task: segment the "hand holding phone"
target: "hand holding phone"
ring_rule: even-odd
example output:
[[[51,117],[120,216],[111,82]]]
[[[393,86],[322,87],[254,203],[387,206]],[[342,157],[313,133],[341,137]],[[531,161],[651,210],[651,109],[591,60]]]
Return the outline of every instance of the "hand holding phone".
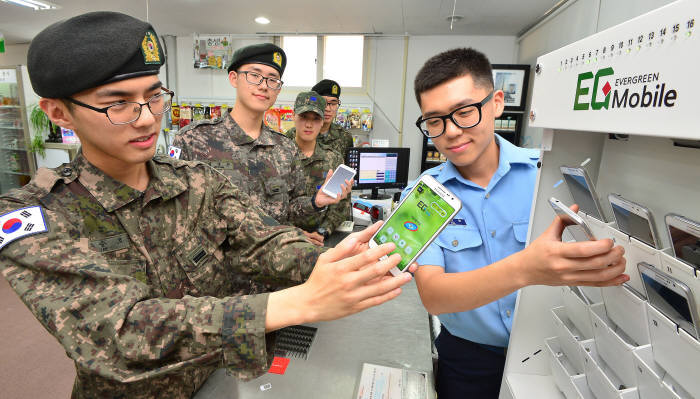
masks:
[[[343,193],[343,189],[342,185],[348,185],[347,181],[349,181],[351,185],[356,172],[355,170],[343,164],[340,164],[333,173],[331,177],[321,188],[322,192],[333,198],[336,198]]]
[[[396,243],[396,248],[391,254],[398,253],[402,257],[398,265],[390,270],[391,275],[397,276],[402,273],[427,247],[449,223],[461,208],[461,201],[453,194],[438,182],[431,175],[424,175],[400,203],[390,217],[368,243],[371,248],[390,242]],[[386,255],[381,259],[387,259]]]
[[[596,239],[591,230],[583,218],[574,212],[560,201],[553,197],[548,200],[549,202],[555,212],[562,220],[566,228],[577,242],[595,241]]]

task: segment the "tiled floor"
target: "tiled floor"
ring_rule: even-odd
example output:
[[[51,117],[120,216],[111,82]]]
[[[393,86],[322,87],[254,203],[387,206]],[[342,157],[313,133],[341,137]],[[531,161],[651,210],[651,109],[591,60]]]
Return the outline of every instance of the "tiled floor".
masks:
[[[34,317],[11,288],[4,277],[0,276],[0,384],[1,390],[0,397],[11,399],[69,398],[75,376],[74,365],[57,341],[48,333]]]

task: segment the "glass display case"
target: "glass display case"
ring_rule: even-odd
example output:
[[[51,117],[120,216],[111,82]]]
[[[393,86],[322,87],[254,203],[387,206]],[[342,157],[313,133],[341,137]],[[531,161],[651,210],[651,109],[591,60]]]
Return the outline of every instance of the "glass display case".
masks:
[[[25,66],[16,66],[4,67],[0,66],[0,193],[4,193],[13,188],[18,188],[29,182],[36,169],[34,155],[29,152],[31,136],[28,121],[27,106],[25,92],[25,87],[31,91]]]

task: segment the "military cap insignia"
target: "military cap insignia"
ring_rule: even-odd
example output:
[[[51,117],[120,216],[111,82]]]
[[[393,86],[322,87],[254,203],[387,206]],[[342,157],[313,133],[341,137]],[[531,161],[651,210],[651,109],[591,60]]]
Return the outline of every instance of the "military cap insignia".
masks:
[[[18,209],[0,216],[0,250],[5,246],[18,239],[28,236],[49,231],[49,230],[40,206],[34,206]]]
[[[338,89],[339,89],[337,85],[333,85],[331,90],[332,94],[337,95],[338,93]]]
[[[168,150],[168,156],[175,159],[180,159],[181,152],[181,148],[174,146],[170,146]]]
[[[273,55],[273,62],[279,66],[282,67],[282,56],[280,52],[274,52]]]
[[[145,64],[160,64],[161,62],[160,54],[158,46],[158,41],[154,32],[150,30],[146,32],[141,44],[141,48],[144,58]]]

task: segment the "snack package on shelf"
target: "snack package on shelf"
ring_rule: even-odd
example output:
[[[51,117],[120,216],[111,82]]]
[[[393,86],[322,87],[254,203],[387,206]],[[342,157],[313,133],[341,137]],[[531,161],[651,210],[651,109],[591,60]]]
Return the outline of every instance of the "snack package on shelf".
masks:
[[[184,103],[180,105],[180,110],[179,127],[182,128],[190,124],[192,120],[192,109],[188,104]]]
[[[220,105],[210,104],[210,119],[214,120],[220,118],[221,116],[221,107]]]
[[[279,110],[280,120],[280,132],[285,133],[290,129],[295,126],[294,118],[294,114],[293,110],[288,107],[284,107],[284,108]]]
[[[362,127],[361,117],[359,109],[352,109],[348,117],[349,127],[349,128],[354,129],[361,129]]]
[[[279,109],[275,108],[270,108],[265,112],[264,117],[264,123],[271,129],[275,131],[280,131],[280,118]]]
[[[192,109],[192,121],[195,122],[205,119],[204,116],[205,111],[204,107],[200,104],[196,104]]]
[[[175,126],[179,126],[180,114],[180,108],[178,104],[177,103],[173,103],[171,107],[171,125]]]
[[[364,109],[362,113],[361,120],[361,124],[363,132],[364,131],[371,131],[373,126],[373,116],[369,109]]]
[[[346,128],[348,120],[347,115],[347,109],[344,108],[340,108],[337,113],[335,120],[335,123],[341,126],[341,127]]]

